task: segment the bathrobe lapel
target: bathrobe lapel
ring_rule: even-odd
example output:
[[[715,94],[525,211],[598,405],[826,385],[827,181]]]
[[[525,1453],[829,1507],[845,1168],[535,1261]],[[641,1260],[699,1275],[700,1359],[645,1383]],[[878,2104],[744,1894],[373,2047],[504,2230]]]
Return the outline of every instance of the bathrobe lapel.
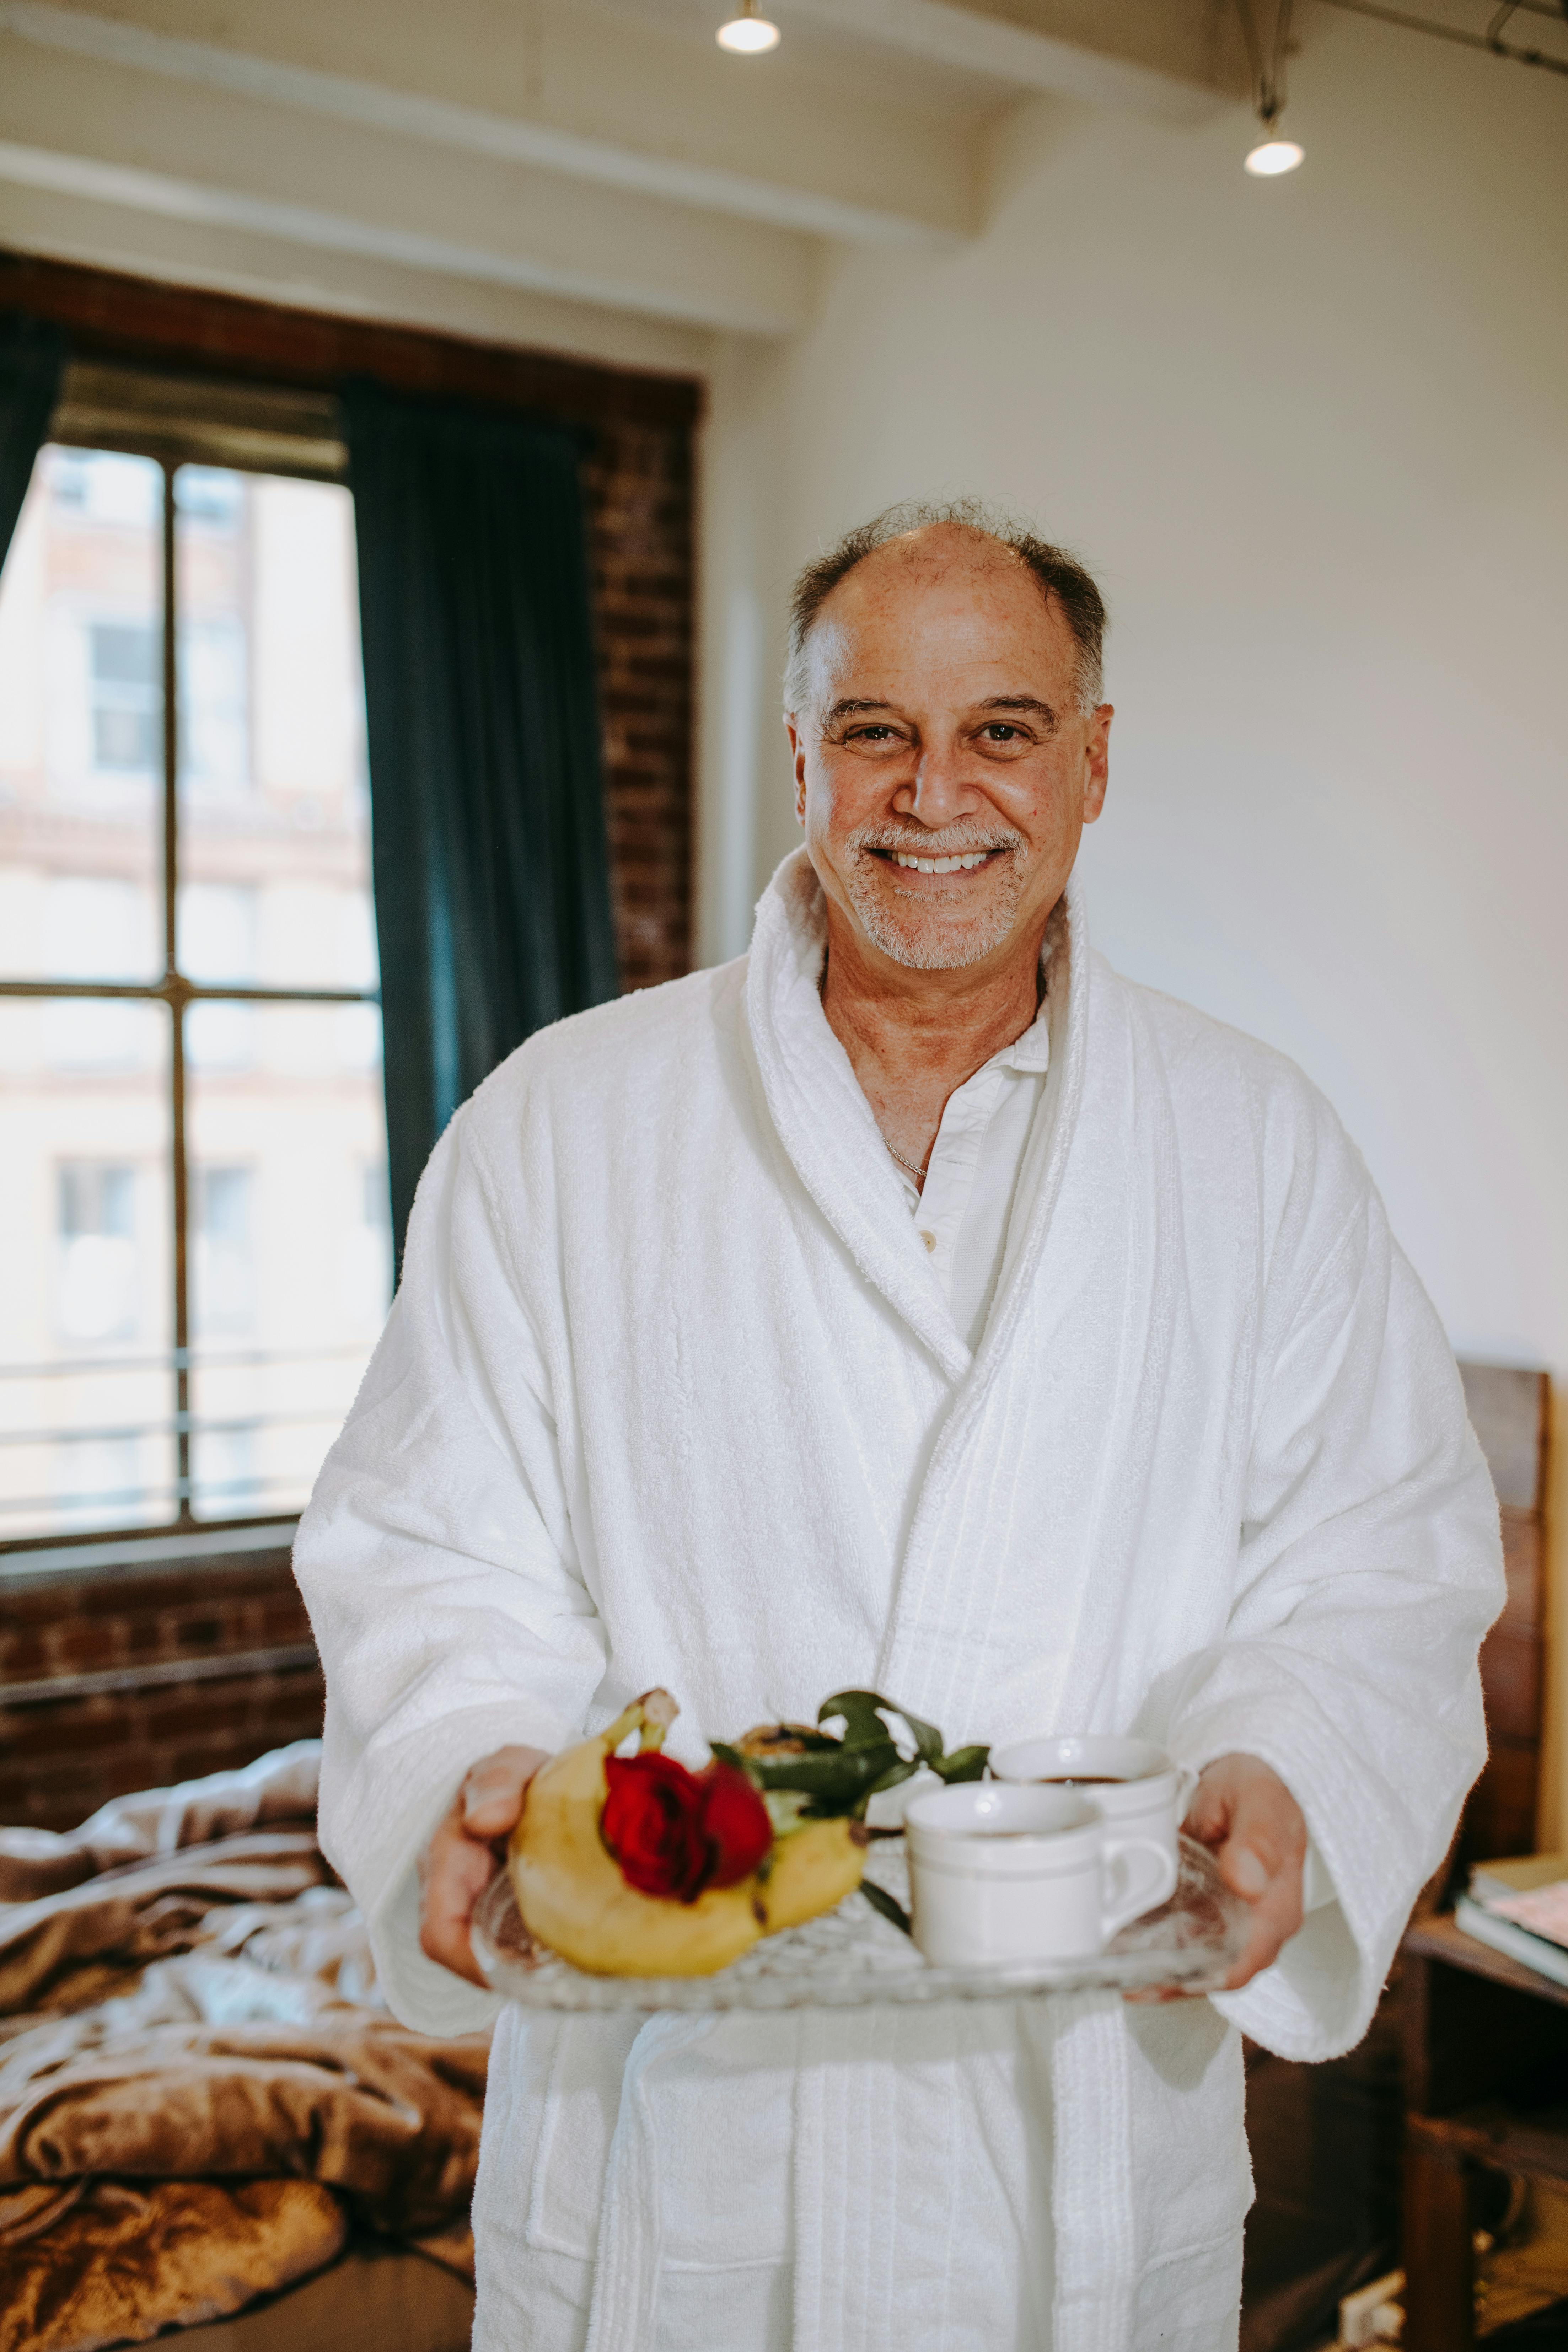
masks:
[[[822,1011],[817,990],[826,934],[815,872],[800,851],[760,903],[747,976],[746,1012],[756,1076],[778,1146],[862,1274],[905,1320],[951,1381],[966,1374],[972,1359],[906,1207],[905,1198],[868,1103]]]

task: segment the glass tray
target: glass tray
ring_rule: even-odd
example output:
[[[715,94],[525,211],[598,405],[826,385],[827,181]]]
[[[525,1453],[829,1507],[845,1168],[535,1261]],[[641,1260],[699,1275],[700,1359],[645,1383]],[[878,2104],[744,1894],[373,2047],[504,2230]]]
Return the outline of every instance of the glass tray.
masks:
[[[1222,1885],[1210,1852],[1183,1837],[1177,1889],[1167,1903],[1131,1923],[1098,1956],[981,1969],[940,1969],[928,1964],[907,1936],[857,1891],[827,1915],[762,1940],[730,1966],[706,1977],[615,1977],[589,1975],[532,1942],[521,1918],[507,1874],[498,1875],[475,1906],[471,1941],[479,1964],[493,1990],[524,2007],[574,2012],[765,2011],[991,2000],[1097,1990],[1131,1993],[1163,1990],[1199,1994],[1220,1990],[1247,1937],[1248,1906]],[[902,1836],[874,1842],[865,1874],[907,1909],[910,1889]]]

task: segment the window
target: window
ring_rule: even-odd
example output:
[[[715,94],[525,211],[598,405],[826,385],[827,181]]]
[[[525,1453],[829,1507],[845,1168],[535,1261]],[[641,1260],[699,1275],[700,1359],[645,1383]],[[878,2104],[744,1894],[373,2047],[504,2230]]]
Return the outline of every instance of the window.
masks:
[[[154,457],[123,449],[53,445],[43,451],[0,581],[0,1107],[7,1139],[0,1176],[0,1545],[284,1517],[300,1507],[353,1394],[390,1297],[391,1260],[352,501],[329,471],[318,423],[310,466],[265,473],[211,462],[213,430],[203,427],[182,460],[164,399]]]
[[[96,769],[152,775],[159,764],[161,725],[159,669],[160,651],[153,628],[140,623],[94,622],[89,625],[93,761]]]
[[[122,1163],[62,1162],[58,1171],[58,1226],[60,1258],[58,1328],[67,1341],[84,1342],[134,1339],[139,1329],[141,1288],[136,1216],[137,1170]]]
[[[251,1209],[254,1171],[248,1166],[198,1168],[195,1172],[194,1200],[196,1243],[193,1306],[195,1328],[204,1337],[217,1333],[248,1333],[254,1326],[255,1280]]]

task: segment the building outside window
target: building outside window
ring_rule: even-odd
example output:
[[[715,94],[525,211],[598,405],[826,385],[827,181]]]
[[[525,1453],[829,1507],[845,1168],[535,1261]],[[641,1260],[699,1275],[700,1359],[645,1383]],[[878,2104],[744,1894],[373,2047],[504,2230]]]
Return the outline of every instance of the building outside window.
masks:
[[[285,446],[264,470],[214,461],[211,437],[175,446],[163,401],[157,449],[82,446],[69,430],[43,451],[0,581],[0,1111],[8,1136],[0,1184],[0,1544],[279,1517],[299,1509],[352,1399],[389,1301],[391,1262],[352,503],[317,445],[297,472]]]
[[[153,775],[159,764],[161,736],[160,648],[155,630],[142,622],[101,621],[88,625],[89,672],[90,677],[92,762],[96,771]]]
[[[141,1322],[141,1265],[136,1209],[138,1171],[132,1164],[68,1160],[58,1171],[59,1267],[56,1328],[64,1340],[83,1343],[134,1340]]]

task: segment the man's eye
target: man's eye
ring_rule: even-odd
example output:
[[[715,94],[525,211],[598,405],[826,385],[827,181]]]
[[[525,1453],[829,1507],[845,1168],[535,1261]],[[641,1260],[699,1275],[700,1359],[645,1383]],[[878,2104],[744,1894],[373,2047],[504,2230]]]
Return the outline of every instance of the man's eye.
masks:
[[[1009,741],[1019,738],[1020,730],[1008,722],[989,722],[984,731],[990,739],[996,741]]]
[[[895,730],[884,723],[878,723],[852,730],[848,740],[886,741],[893,739]]]

